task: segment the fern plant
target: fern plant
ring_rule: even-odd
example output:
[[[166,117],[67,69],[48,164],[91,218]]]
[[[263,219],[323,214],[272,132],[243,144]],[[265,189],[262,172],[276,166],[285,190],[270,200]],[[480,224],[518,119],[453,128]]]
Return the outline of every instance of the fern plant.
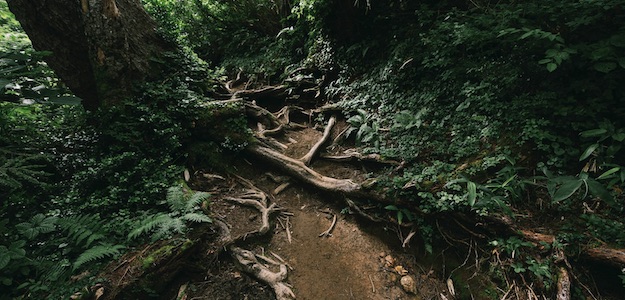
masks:
[[[126,247],[122,245],[114,245],[107,243],[103,243],[87,250],[82,253],[73,264],[73,270],[80,268],[83,264],[92,262],[108,257],[115,257],[121,255],[120,251]]]
[[[100,230],[105,225],[105,221],[99,220],[97,216],[88,214],[83,215],[79,215],[66,217],[59,220],[59,224],[63,231],[67,233],[68,238],[74,246],[83,249],[87,249],[91,246],[93,242],[101,240],[106,236]]]
[[[44,166],[38,163],[44,158],[40,155],[16,155],[4,149],[0,149],[0,190],[5,190],[10,191],[22,188],[24,183],[30,183],[34,185],[41,185],[41,177],[50,175],[40,169],[44,169]]]
[[[165,238],[174,234],[181,234],[186,231],[188,222],[201,223],[209,223],[213,221],[200,211],[200,205],[205,201],[209,199],[210,194],[205,192],[195,192],[191,190],[186,190],[181,186],[169,187],[166,199],[170,209],[170,213],[158,213],[144,219],[139,226],[129,233],[128,238],[133,239],[145,234],[152,232],[152,240],[157,240]]]

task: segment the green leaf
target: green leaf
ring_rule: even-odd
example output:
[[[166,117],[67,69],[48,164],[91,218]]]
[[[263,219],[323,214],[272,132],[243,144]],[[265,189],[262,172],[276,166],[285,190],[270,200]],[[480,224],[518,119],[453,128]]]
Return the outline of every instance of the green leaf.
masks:
[[[0,78],[0,90],[3,90],[7,84],[11,83],[11,81],[3,78]]]
[[[604,58],[610,55],[612,51],[612,48],[608,46],[609,47],[604,47],[594,50],[591,54],[591,58],[594,60],[599,60]]]
[[[12,278],[11,278],[6,277],[2,278],[2,284],[7,285],[5,286],[10,286],[12,283]]]
[[[10,254],[8,250],[5,246],[0,246],[0,270],[7,266],[11,259]]]
[[[404,216],[404,215],[401,211],[397,211],[397,219],[399,224],[402,224]]]
[[[548,63],[546,67],[549,72],[552,72],[556,70],[558,66],[556,65],[558,64],[552,63]]]
[[[473,182],[469,181],[468,183],[467,181],[468,198],[469,204],[470,206],[474,206],[476,199],[477,196],[476,191],[476,184]]]
[[[605,186],[595,180],[590,179],[586,182],[588,183],[588,188],[590,193],[595,196],[598,197],[602,200],[607,204],[612,207],[616,204],[612,195],[609,190],[607,190]]]
[[[620,167],[615,167],[605,172],[596,179],[604,179],[613,174],[619,171],[620,169]]]
[[[619,142],[623,142],[625,139],[625,133],[618,133],[613,135],[612,134],[612,139]]]
[[[582,161],[589,157],[600,145],[598,144],[592,144],[583,152],[579,159],[579,161]]]
[[[608,73],[616,69],[617,68],[617,64],[614,62],[607,62],[603,61],[605,62],[599,62],[594,64],[594,69],[600,72],[604,73]]]
[[[607,129],[601,128],[597,128],[599,129],[594,129],[581,132],[580,135],[582,137],[593,137],[602,135],[606,133],[607,133]]]
[[[619,35],[615,35],[610,38],[610,41],[612,45],[620,48],[625,48],[625,34],[621,34]]]
[[[572,196],[581,186],[583,182],[583,181],[578,179],[578,180],[567,181],[566,183],[562,184],[558,190],[554,193],[553,199],[554,203],[556,203],[566,199]]]
[[[542,59],[537,63],[542,64],[546,64],[552,62],[552,59],[550,58],[544,58],[546,59]]]
[[[396,211],[400,210],[394,205],[389,205],[384,208],[387,210]]]

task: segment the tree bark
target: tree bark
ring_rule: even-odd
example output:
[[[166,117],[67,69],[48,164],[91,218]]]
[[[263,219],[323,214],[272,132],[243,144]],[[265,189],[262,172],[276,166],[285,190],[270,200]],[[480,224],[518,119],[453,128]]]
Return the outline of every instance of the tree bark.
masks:
[[[45,60],[63,81],[77,96],[82,98],[85,108],[92,110],[102,106],[110,106],[131,95],[133,83],[148,80],[153,75],[158,75],[158,65],[154,63],[163,52],[176,50],[175,45],[167,42],[157,34],[155,22],[144,10],[139,0],[59,0],[53,1],[7,0],[9,7],[19,21],[31,40],[35,49],[41,51],[51,51],[52,55]]]

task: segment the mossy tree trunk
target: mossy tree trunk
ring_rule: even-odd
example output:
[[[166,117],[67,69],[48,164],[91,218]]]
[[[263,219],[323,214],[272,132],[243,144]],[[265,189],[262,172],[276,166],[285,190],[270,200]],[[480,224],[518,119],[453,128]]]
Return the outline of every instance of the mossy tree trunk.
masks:
[[[99,107],[113,105],[131,94],[133,83],[143,81],[158,74],[158,66],[155,62],[164,52],[174,50],[175,46],[161,38],[156,31],[156,23],[144,10],[139,0],[58,0],[52,1],[8,0],[9,7],[16,17],[32,41],[34,48],[40,51],[52,51],[52,55],[46,58],[48,64],[74,93],[83,99],[83,105],[91,110]]]

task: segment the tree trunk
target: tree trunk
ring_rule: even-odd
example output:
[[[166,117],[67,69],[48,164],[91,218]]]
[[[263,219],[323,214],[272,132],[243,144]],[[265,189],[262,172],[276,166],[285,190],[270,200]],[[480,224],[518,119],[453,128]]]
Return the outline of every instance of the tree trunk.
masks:
[[[91,110],[101,106],[112,106],[131,94],[133,83],[147,80],[154,75],[158,75],[158,65],[154,63],[163,52],[175,50],[175,46],[161,38],[156,32],[156,23],[144,10],[139,0],[58,0],[54,1],[8,0],[9,7],[19,21],[31,40],[35,49],[41,51],[52,51],[52,55],[46,58],[46,62],[75,94],[83,99],[83,106]]]

